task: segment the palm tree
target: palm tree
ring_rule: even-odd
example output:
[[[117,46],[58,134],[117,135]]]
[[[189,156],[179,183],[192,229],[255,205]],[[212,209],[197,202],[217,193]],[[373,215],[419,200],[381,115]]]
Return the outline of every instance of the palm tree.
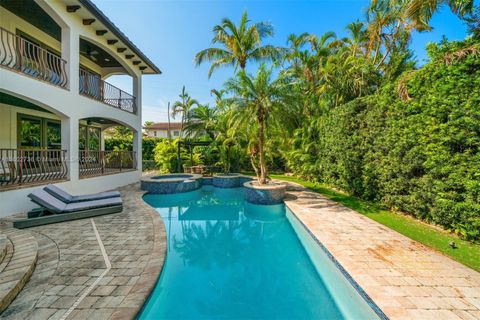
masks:
[[[430,1],[422,0],[411,0],[407,1],[403,0],[390,0],[395,3],[401,2],[405,4],[405,10],[406,16],[412,20],[416,29],[420,31],[432,29],[429,23],[430,20],[434,14],[443,5],[448,5],[453,13],[457,14],[458,16],[463,17],[468,14],[471,13],[474,7],[474,0],[428,0]]]
[[[175,102],[174,101],[172,115],[174,119],[180,112],[182,116],[181,121],[180,137],[182,137],[184,126],[185,123],[188,122],[188,117],[190,109],[194,106],[199,106],[199,105],[198,101],[190,97],[190,96],[186,91],[185,86],[183,86],[181,94],[179,95],[180,99],[180,100]]]
[[[201,137],[207,135],[213,140],[215,138],[214,135],[215,125],[217,113],[217,108],[210,108],[208,104],[206,105],[199,105],[189,111],[188,119],[186,123],[184,129],[187,135],[194,137]]]
[[[220,44],[222,48],[218,48],[214,47],[205,49],[197,53],[195,57],[195,62],[197,66],[206,61],[212,62],[208,75],[209,79],[216,69],[221,66],[235,66],[235,70],[239,67],[244,70],[248,60],[259,61],[279,58],[281,55],[281,49],[268,45],[262,45],[261,42],[265,38],[273,36],[274,32],[271,24],[267,22],[258,22],[251,25],[245,10],[238,26],[228,18],[224,18],[221,23],[213,27],[214,36],[212,40],[212,44]]]
[[[265,153],[265,147],[267,131],[267,124],[271,123],[281,118],[279,111],[284,108],[284,100],[282,84],[278,81],[271,81],[272,69],[267,70],[266,65],[262,63],[255,77],[248,75],[245,71],[241,71],[238,76],[229,80],[225,84],[226,90],[234,95],[231,99],[236,125],[242,124],[252,128],[251,119],[256,122],[257,135],[256,139],[252,141],[249,147],[251,158],[258,156],[259,169],[255,170],[260,184],[267,184],[267,171]],[[277,114],[279,117],[272,117],[272,114]]]
[[[364,55],[365,54],[364,50],[366,46],[368,40],[368,36],[365,27],[364,23],[359,21],[349,23],[346,28],[350,36],[342,39],[343,43],[348,47],[350,51],[352,56],[356,56],[360,54]]]

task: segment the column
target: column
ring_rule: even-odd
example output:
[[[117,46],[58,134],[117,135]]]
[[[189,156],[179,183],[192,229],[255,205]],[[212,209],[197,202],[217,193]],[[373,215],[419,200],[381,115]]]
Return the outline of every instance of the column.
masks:
[[[136,117],[137,115],[137,126],[135,131],[133,135],[133,149],[136,153],[137,161],[137,168],[141,173],[142,169],[142,111],[142,103],[141,99],[142,95],[141,80],[141,74],[133,77],[133,95],[136,99],[137,112]]]
[[[80,38],[78,33],[68,27],[63,27],[61,31],[62,35],[61,40],[61,53],[62,59],[67,60],[66,67],[66,71],[68,79],[68,87],[73,94],[78,94],[79,86],[79,59],[80,51],[79,44]]]
[[[79,120],[75,118],[62,118],[61,123],[61,141],[62,149],[67,151],[66,157],[67,157],[66,163],[68,170],[68,177],[70,181],[79,181]]]

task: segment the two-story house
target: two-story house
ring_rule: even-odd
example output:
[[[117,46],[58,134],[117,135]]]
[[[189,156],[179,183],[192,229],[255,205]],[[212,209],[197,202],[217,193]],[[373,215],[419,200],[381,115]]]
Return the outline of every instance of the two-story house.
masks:
[[[138,181],[141,175],[141,141],[142,137],[141,104],[142,74],[160,74],[159,69],[89,0],[0,0],[0,217],[30,209],[33,205],[26,196],[33,189],[49,183],[59,183],[61,187],[73,193],[95,192],[114,188]],[[104,151],[103,133],[106,128],[119,125],[127,127],[133,131],[133,151]],[[127,75],[131,77],[132,86],[131,93],[124,92],[107,81],[111,75]]]

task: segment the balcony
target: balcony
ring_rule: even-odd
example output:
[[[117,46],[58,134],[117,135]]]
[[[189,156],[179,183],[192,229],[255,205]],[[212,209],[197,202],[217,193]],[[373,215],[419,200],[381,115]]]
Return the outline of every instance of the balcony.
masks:
[[[61,181],[67,179],[66,150],[27,149],[0,149],[0,189],[1,191],[35,185]]]
[[[80,69],[79,76],[80,76],[79,87],[79,93],[85,96],[104,103],[108,105],[130,113],[137,114],[137,109],[135,97],[127,93],[107,82],[102,80],[99,76],[84,69]]]
[[[137,166],[136,161],[136,153],[133,151],[101,151],[83,150],[79,152],[79,176],[81,179],[124,172],[136,170]]]
[[[66,69],[66,61],[62,59],[57,55],[35,44],[0,27],[0,66],[52,84],[63,88],[67,88],[68,84]]]

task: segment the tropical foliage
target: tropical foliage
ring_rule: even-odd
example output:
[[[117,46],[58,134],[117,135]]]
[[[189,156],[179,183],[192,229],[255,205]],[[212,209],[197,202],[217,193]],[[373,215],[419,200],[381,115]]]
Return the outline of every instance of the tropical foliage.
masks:
[[[384,203],[392,208],[455,231],[466,239],[480,240],[480,90],[480,39],[478,31],[478,10],[470,0],[434,1],[406,0],[373,0],[367,10],[366,19],[352,22],[346,26],[346,37],[340,38],[334,33],[289,35],[285,48],[276,48],[263,42],[274,35],[272,26],[265,22],[251,23],[245,12],[237,25],[227,18],[214,28],[213,43],[219,46],[200,51],[195,58],[197,64],[212,62],[208,77],[219,66],[234,66],[233,74],[223,87],[212,92],[215,103],[209,106],[198,103],[182,90],[181,101],[175,104],[174,114],[182,113],[186,138],[212,142],[209,147],[195,147],[196,162],[221,166],[225,172],[241,170],[256,172],[260,183],[268,183],[268,169],[286,171],[308,180],[327,184],[359,197]],[[428,47],[430,61],[419,68],[408,45],[414,32],[427,32],[431,29],[430,20],[443,4],[467,23],[471,34],[463,41],[450,42],[446,40]],[[156,151],[167,157],[165,150],[177,151],[173,145],[164,145]],[[259,71],[250,74],[245,69],[247,62]],[[175,170],[175,166],[169,165],[164,170]]]

